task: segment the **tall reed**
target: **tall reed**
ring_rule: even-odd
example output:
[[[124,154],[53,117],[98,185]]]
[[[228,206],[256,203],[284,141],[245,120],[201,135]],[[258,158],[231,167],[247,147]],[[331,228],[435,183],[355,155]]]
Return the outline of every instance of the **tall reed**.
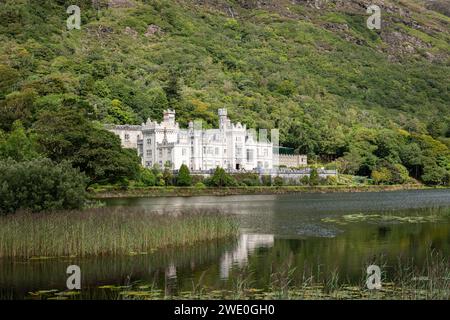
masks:
[[[164,247],[173,246],[191,245],[196,242],[228,237],[236,235],[239,230],[236,221],[230,216],[218,213],[200,212],[185,213],[181,212],[174,214],[150,212],[143,209],[125,208],[98,208],[81,211],[71,211],[40,213],[20,213],[0,218],[0,258],[8,257],[17,258],[68,256],[81,256],[135,254],[144,253]]]

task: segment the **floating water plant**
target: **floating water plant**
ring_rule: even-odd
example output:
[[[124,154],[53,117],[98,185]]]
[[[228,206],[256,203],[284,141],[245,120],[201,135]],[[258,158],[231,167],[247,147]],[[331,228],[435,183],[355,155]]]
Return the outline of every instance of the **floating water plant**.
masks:
[[[350,223],[358,223],[362,222],[377,223],[428,223],[444,221],[447,218],[448,212],[446,209],[441,212],[433,213],[421,215],[401,215],[401,212],[389,212],[381,214],[361,213],[349,214],[337,217],[329,217],[321,219],[322,222],[328,223],[332,223],[344,225]]]

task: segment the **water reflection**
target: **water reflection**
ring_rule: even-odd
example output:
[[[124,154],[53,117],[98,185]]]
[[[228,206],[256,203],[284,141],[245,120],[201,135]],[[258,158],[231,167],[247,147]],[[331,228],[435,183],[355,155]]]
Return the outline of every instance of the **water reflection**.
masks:
[[[263,247],[268,248],[272,247],[274,244],[274,235],[252,234],[242,234],[235,249],[233,251],[229,251],[225,252],[221,259],[220,266],[220,278],[225,280],[229,278],[230,270],[236,266],[241,268],[248,264],[248,256],[254,253],[255,249]]]
[[[223,212],[246,215],[257,215],[262,216],[283,212],[287,214],[306,213],[328,213],[332,212],[339,213],[351,211],[367,212],[368,211],[393,210],[436,207],[441,206],[450,206],[450,191],[446,189],[437,189],[435,190],[414,190],[390,192],[339,193],[310,194],[305,193],[278,195],[253,195],[231,196],[224,197],[218,196],[147,198],[139,198],[105,199],[106,203],[111,206],[135,206],[148,209],[169,211],[183,209],[204,208],[219,210]]]
[[[101,285],[129,285],[135,283],[145,283],[170,295],[189,290],[201,285],[213,289],[232,289],[243,268],[252,270],[249,280],[254,288],[267,288],[271,280],[271,274],[283,268],[287,261],[296,269],[295,277],[321,273],[325,275],[339,269],[341,279],[354,283],[359,283],[367,265],[373,262],[380,262],[389,277],[399,266],[399,259],[413,261],[418,266],[425,264],[430,250],[436,250],[446,257],[450,257],[450,190],[429,190],[425,191],[355,194],[306,194],[279,196],[257,196],[127,199],[113,199],[108,205],[136,206],[165,211],[187,210],[191,208],[214,209],[233,214],[239,219],[242,228],[240,237],[235,240],[215,241],[185,248],[172,248],[145,255],[114,257],[99,257],[84,259],[73,258],[26,261],[0,260],[0,297],[20,299],[29,297],[28,292],[49,289],[65,290],[67,265],[75,264],[81,267],[84,298],[105,298]],[[341,218],[350,213],[370,213],[385,215],[416,217],[427,216],[440,217],[438,221],[428,220],[422,223],[387,221],[346,221]],[[325,223],[326,218],[337,223]]]

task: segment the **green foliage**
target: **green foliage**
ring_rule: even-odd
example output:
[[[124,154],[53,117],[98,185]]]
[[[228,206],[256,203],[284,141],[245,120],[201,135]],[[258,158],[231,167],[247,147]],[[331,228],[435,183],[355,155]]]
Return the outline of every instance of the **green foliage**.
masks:
[[[400,146],[400,156],[403,164],[408,168],[410,172],[415,178],[419,178],[422,170],[423,162],[424,157],[423,156],[422,151],[418,144],[414,142]]]
[[[166,182],[164,178],[163,179],[163,175],[162,173],[158,175],[157,178],[157,186],[161,187],[166,186]]]
[[[164,179],[163,174],[159,165],[160,164],[154,164],[152,168],[152,171],[156,178],[156,186],[165,186],[166,184],[165,180]]]
[[[261,184],[264,186],[271,186],[272,184],[272,179],[270,175],[262,175],[261,178]]]
[[[281,94],[286,96],[290,96],[293,94],[294,94],[296,88],[292,81],[288,80],[284,80],[278,85],[276,91]]]
[[[60,209],[74,209],[81,208],[84,204],[86,198],[85,189],[87,180],[84,174],[80,173],[78,169],[74,169],[69,162],[65,161],[57,164],[48,159],[38,159],[29,161],[19,162],[9,160],[0,162],[0,213],[6,214],[15,212],[20,209],[28,209],[32,211],[36,211]]]
[[[236,19],[227,19],[227,20],[224,25],[225,28],[236,29],[239,27],[239,24]]]
[[[36,98],[36,92],[31,89],[26,89],[19,92],[14,92],[6,96],[5,100],[0,100],[0,129],[7,131],[11,130],[11,127],[14,121],[21,121],[25,126],[29,127],[33,120],[34,112],[34,102]]]
[[[198,189],[205,189],[206,187],[206,185],[205,184],[201,182],[197,182],[195,185],[195,188]]]
[[[203,175],[191,175],[192,179],[192,184],[194,185],[198,183],[198,182],[202,182],[203,183],[205,179]]]
[[[448,184],[448,178],[449,172],[447,171],[443,168],[433,164],[429,164],[431,165],[425,165],[424,170],[424,172],[422,176],[422,180],[427,184],[432,185],[441,185]]]
[[[134,124],[138,121],[137,120],[135,115],[131,109],[123,105],[120,100],[114,99],[111,103],[110,107],[108,109],[108,117],[106,117],[105,121],[109,123],[116,124]]]
[[[29,134],[27,134],[20,121],[15,121],[12,127],[12,131],[8,134],[4,134],[3,138],[0,131],[0,159],[4,160],[10,158],[14,160],[19,161],[31,160],[38,157],[37,146],[34,138]]]
[[[282,177],[278,176],[276,176],[273,180],[273,184],[276,186],[282,186],[284,185],[284,181]]]
[[[36,135],[42,153],[54,161],[59,162],[66,160],[70,161],[74,167],[78,168],[90,178],[90,183],[105,182],[113,183],[126,179],[137,179],[139,172],[140,160],[135,150],[121,149],[120,139],[114,134],[102,128],[98,128],[91,123],[79,112],[75,110],[61,109],[58,111],[50,111],[42,112],[33,126],[33,131]]]
[[[372,179],[375,184],[401,184],[405,183],[409,181],[409,174],[407,169],[402,165],[398,163],[393,164],[385,160],[381,161],[378,166],[372,171],[371,176]]]
[[[228,187],[235,186],[237,185],[237,181],[222,168],[218,167],[217,167],[214,173],[206,182],[208,186],[217,187]]]
[[[0,99],[3,99],[8,93],[13,91],[19,80],[19,73],[16,69],[12,68],[8,65],[0,64]]]
[[[172,169],[167,166],[166,166],[162,174],[162,180],[164,181],[164,185],[166,186],[170,186],[174,185],[174,176],[172,173]]]
[[[386,167],[381,167],[377,169],[372,171],[371,177],[373,180],[375,184],[386,184],[391,183],[392,179],[392,175],[390,170]]]
[[[288,12],[282,2],[256,7],[248,1],[233,1],[234,18],[229,18],[229,2],[218,0],[214,11],[207,4],[194,4],[190,1],[144,1],[126,10],[106,7],[107,1],[77,0],[82,9],[82,30],[64,31],[65,10],[71,3],[65,0],[19,1],[5,0],[0,11],[1,59],[0,68],[0,129],[9,133],[15,120],[20,120],[27,129],[37,120],[41,131],[52,135],[38,139],[42,150],[57,162],[67,159],[73,161],[82,143],[93,142],[91,120],[107,123],[140,123],[148,118],[160,121],[163,108],[173,107],[182,126],[197,116],[205,120],[207,126],[216,125],[218,107],[228,107],[230,118],[256,128],[280,128],[280,143],[322,162],[335,161],[342,173],[370,177],[381,161],[406,167],[411,177],[434,184],[449,165],[450,110],[448,85],[450,38],[445,17],[425,8],[421,3],[410,6],[401,2],[386,1],[397,9],[387,16],[383,36],[365,27],[366,12],[351,6],[329,6],[320,10],[309,10],[304,1],[290,2]],[[123,161],[135,162],[126,152],[119,151],[115,140],[112,152],[107,152],[107,142],[95,141],[100,146],[93,155],[84,151],[77,163],[94,181],[132,179],[137,171],[126,166]],[[53,130],[43,130],[44,118],[54,127],[56,122],[44,115],[62,108],[70,108],[83,113],[83,120],[66,115]],[[408,53],[399,48],[408,45],[395,37],[400,35],[416,38],[423,46]],[[420,27],[410,28],[410,21],[395,12],[409,11]],[[161,29],[153,35],[144,35],[151,23]],[[83,122],[84,130],[78,125],[68,134],[72,120]],[[395,180],[402,169],[388,168]],[[136,31],[134,36],[124,31],[126,26]],[[154,175],[158,185],[166,178]],[[254,179],[246,179],[242,184],[253,185]],[[93,157],[92,167],[85,157]],[[107,159],[99,167],[100,157]],[[429,33],[423,30],[442,30]]]
[[[177,185],[180,186],[191,186],[192,184],[192,178],[190,174],[189,168],[185,165],[183,164],[180,168],[177,177]]]
[[[402,130],[398,130],[384,129],[380,130],[359,128],[353,131],[352,136],[348,144],[348,152],[345,152],[343,156],[337,160],[338,169],[345,174],[354,174],[364,176],[371,176],[375,177],[375,183],[404,183],[410,180],[409,175],[417,179],[425,181],[422,176],[424,172],[424,167],[426,163],[435,167],[439,167],[446,170],[447,165],[450,161],[450,150],[445,144],[428,135],[420,134],[411,134]],[[381,170],[383,166],[387,169]]]
[[[152,168],[151,169],[151,170],[155,176],[157,176],[161,173],[161,169],[159,164],[155,163],[157,164],[154,164]]]
[[[312,168],[309,177],[309,183],[311,186],[315,186],[319,185],[320,181],[318,170],[316,168]]]
[[[326,185],[336,185],[338,184],[338,180],[336,176],[327,176],[326,181]]]
[[[309,185],[309,176],[303,176],[300,180],[300,184],[305,186],[308,185]]]
[[[260,185],[260,181],[259,174],[249,173],[238,173],[233,176],[239,184],[247,186],[258,186]]]
[[[395,172],[395,176],[394,174],[395,179],[394,182],[400,184],[406,183],[407,182],[411,180],[409,176],[409,173],[406,167],[401,164],[394,164]]]
[[[156,184],[157,183],[155,174],[152,171],[152,170],[145,168],[141,168],[140,177],[140,182],[141,182],[146,186],[155,186]]]
[[[160,87],[155,87],[149,89],[146,94],[145,100],[147,100],[147,106],[141,106],[139,113],[145,121],[148,118],[155,119],[159,119],[163,113],[163,111],[169,108],[169,104],[166,95],[165,91]]]

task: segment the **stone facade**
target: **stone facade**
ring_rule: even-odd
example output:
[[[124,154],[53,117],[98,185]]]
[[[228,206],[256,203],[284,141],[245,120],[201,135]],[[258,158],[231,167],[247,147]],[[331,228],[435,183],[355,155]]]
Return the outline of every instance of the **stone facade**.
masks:
[[[122,147],[127,148],[138,149],[138,144],[142,139],[143,136],[142,131],[142,127],[138,125],[117,125],[108,127],[108,130],[114,133],[120,137],[122,145]]]
[[[187,165],[191,171],[206,171],[221,167],[230,171],[247,170],[271,170],[278,166],[278,155],[274,153],[274,144],[267,138],[267,131],[261,130],[258,138],[255,130],[247,130],[246,125],[232,123],[228,118],[226,109],[219,109],[219,129],[203,129],[200,121],[190,122],[188,129],[181,129],[175,119],[175,110],[165,110],[163,121],[159,123],[150,119],[140,126],[134,126],[126,125],[109,127],[109,129],[120,137],[124,147],[137,149],[144,167],[151,167],[156,164],[162,167],[168,163],[174,170],[179,169],[182,164]]]
[[[307,155],[290,155],[280,154],[279,157],[279,164],[280,166],[284,166],[288,168],[293,168],[306,167],[307,165]]]

